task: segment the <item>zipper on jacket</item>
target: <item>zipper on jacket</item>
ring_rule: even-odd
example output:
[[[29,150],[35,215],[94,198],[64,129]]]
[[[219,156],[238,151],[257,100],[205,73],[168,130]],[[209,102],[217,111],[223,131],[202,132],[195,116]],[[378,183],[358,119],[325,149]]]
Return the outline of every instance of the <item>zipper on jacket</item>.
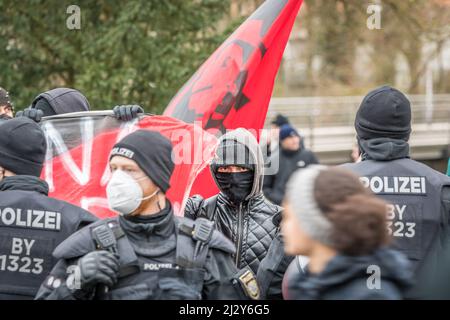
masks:
[[[241,252],[242,240],[242,234],[243,230],[242,226],[243,222],[242,215],[242,201],[239,206],[238,217],[237,239],[236,258],[236,265],[239,269],[240,254]]]

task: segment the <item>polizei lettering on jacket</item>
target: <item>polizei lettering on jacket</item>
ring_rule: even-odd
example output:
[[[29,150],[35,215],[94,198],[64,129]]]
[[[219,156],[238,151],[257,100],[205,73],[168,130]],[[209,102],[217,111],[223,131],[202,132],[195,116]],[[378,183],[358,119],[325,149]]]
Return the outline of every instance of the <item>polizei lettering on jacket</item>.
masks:
[[[0,226],[7,226],[16,227],[31,228],[49,230],[59,231],[61,228],[61,213],[57,212],[40,210],[13,208],[5,207],[7,208],[0,208]]]
[[[425,177],[416,176],[412,177],[383,176],[382,176],[366,176],[362,177],[359,177],[364,186],[371,189],[373,193],[378,194],[395,194],[426,195],[426,181]]]

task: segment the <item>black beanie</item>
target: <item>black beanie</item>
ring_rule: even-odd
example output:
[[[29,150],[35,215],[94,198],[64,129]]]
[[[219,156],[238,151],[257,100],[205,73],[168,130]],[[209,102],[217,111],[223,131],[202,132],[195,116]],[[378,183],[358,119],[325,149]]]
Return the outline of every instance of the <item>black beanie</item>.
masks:
[[[389,86],[383,86],[368,93],[362,102],[356,115],[355,122],[355,128],[359,139],[369,140],[376,138],[387,138],[400,139],[408,141],[411,130],[411,110],[410,103],[406,96],[398,90]]]
[[[216,150],[216,155],[211,164],[212,171],[216,173],[219,167],[228,166],[237,166],[249,169],[255,171],[255,164],[253,158],[250,154],[248,147],[241,143],[231,139],[226,140],[222,140]]]
[[[170,141],[158,132],[145,130],[139,130],[128,135],[115,145],[112,150],[110,155],[110,159],[114,156],[122,156],[130,159],[136,162],[139,166],[154,183],[165,193],[170,186],[170,179],[174,169],[174,163],[172,159],[172,146]]]
[[[283,126],[284,125],[289,124],[289,119],[281,114],[277,114],[276,118],[270,123],[279,127]]]
[[[26,117],[19,117],[0,123],[0,166],[18,175],[25,175],[40,176],[45,158],[46,151],[47,147],[46,143],[46,139],[42,130],[37,123]]]
[[[56,113],[53,108],[46,99],[42,98],[39,98],[35,103],[34,108],[43,111],[43,117],[56,115]]]

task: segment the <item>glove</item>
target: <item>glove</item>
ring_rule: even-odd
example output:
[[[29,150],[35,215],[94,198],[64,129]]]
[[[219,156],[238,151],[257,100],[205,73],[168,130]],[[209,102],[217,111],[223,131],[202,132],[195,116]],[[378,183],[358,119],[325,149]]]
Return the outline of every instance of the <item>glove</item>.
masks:
[[[118,106],[115,106],[113,110],[115,117],[120,120],[125,121],[129,121],[133,119],[138,117],[139,114],[143,114],[144,113],[144,109],[138,105],[122,105]]]
[[[27,108],[22,111],[20,111],[16,113],[16,117],[27,117],[34,121],[38,123],[40,122],[43,116],[43,111],[38,109]]]
[[[110,252],[103,250],[94,251],[87,254],[78,261],[78,265],[80,272],[80,282],[81,290],[91,292],[98,284],[103,284],[110,288],[114,286],[117,282],[117,277],[119,270],[119,261],[117,257]]]
[[[184,214],[184,216],[193,220],[195,220],[200,216],[204,200],[202,196],[197,194],[189,198],[188,199],[185,205]]]

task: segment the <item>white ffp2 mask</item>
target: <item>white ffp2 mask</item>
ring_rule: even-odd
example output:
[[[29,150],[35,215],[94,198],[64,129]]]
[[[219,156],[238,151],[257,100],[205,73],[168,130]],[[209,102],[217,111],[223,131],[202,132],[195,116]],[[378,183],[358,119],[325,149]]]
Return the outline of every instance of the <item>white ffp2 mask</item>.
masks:
[[[137,209],[143,200],[149,199],[158,193],[158,189],[152,194],[144,198],[142,189],[136,180],[122,170],[116,170],[113,174],[107,186],[106,190],[109,208],[114,211],[115,211],[124,216],[131,214]]]

